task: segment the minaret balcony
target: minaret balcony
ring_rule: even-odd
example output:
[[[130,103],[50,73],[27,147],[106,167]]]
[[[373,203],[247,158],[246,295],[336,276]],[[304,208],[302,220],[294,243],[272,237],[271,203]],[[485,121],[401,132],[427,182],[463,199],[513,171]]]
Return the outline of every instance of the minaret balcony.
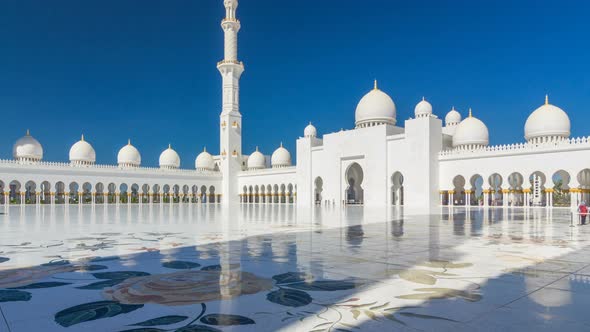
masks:
[[[232,64],[239,65],[243,66],[243,62],[242,62],[238,60],[221,60],[223,61],[219,61],[217,65],[219,66],[227,64]]]

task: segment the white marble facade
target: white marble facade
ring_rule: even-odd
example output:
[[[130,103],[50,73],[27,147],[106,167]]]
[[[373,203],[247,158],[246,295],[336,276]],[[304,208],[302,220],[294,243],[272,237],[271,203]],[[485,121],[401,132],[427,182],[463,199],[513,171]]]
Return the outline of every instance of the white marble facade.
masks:
[[[355,112],[356,123],[352,129],[321,135],[310,122],[297,142],[296,160],[293,164],[291,154],[281,144],[271,156],[257,150],[248,155],[242,149],[243,127],[239,104],[239,82],[245,66],[238,58],[238,34],[241,24],[236,15],[238,0],[224,1],[226,15],[221,24],[225,36],[224,59],[216,65],[222,77],[223,103],[219,124],[220,144],[217,156],[204,151],[197,156],[194,170],[180,169],[180,158],[171,146],[161,153],[159,168],[141,167],[141,154],[130,142],[119,151],[117,166],[96,164],[96,152],[84,137],[70,148],[70,163],[44,162],[42,145],[28,133],[16,142],[13,151],[14,160],[0,161],[0,199],[3,204],[102,204],[207,203],[296,204],[300,206],[358,204],[369,206],[403,205],[409,208],[428,209],[442,205],[575,206],[582,200],[588,200],[590,191],[590,138],[570,138],[571,124],[567,114],[547,100],[531,114],[524,127],[525,143],[489,147],[489,132],[484,122],[476,117],[486,118],[486,114],[473,115],[471,109],[465,118],[454,108],[446,115],[444,123],[435,113],[431,104],[424,99],[415,106],[415,117],[402,123],[397,120],[397,110],[393,99],[376,85],[360,101]]]

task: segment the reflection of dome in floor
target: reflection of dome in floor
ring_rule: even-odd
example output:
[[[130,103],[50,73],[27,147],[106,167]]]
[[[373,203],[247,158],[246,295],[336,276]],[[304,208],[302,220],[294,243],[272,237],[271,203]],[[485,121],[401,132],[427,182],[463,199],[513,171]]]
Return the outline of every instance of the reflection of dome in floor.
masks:
[[[549,289],[537,290],[540,288],[539,281],[543,276],[541,274],[546,272],[539,272],[539,274],[534,276],[525,276],[526,293],[531,293],[529,297],[534,302],[545,307],[555,308],[570,305],[572,304],[572,298],[571,285],[569,281],[560,285],[559,289],[555,289],[547,290]],[[536,273],[533,270],[532,273]]]

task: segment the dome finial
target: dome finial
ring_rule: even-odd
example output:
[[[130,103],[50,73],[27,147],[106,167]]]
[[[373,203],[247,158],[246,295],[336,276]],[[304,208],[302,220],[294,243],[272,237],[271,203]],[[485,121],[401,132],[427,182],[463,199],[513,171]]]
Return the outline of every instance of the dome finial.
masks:
[[[472,118],[473,117],[472,114],[472,110],[473,109],[469,108],[469,117]]]
[[[168,149],[171,149],[171,144],[169,142]]]
[[[374,90],[378,90],[378,82],[376,78],[374,81]]]
[[[26,131],[26,136],[30,136],[30,131],[28,128]]]
[[[204,146],[203,151],[203,152],[207,152],[206,146]]]
[[[548,105],[549,103],[549,98],[548,94],[546,94],[545,99],[545,105]]]
[[[283,146],[283,142],[281,142],[280,145],[281,149]]]
[[[256,152],[259,152],[259,148],[260,147],[256,146]]]
[[[128,146],[130,146],[131,145],[131,141],[129,137],[128,142]]]
[[[85,141],[84,136],[84,134],[82,134],[81,137],[81,141]]]
[[[422,100],[423,101],[425,101],[425,97],[423,95]]]

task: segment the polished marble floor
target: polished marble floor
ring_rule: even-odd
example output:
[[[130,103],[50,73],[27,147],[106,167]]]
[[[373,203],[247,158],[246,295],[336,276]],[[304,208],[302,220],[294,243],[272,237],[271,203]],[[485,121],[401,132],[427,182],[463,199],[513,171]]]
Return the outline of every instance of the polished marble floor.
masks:
[[[327,207],[300,211],[290,206],[240,206],[230,210],[205,205],[181,206],[107,207],[14,207],[0,219],[0,331],[18,332],[41,331],[131,331],[139,332],[260,331],[590,331],[590,325],[590,226],[570,226],[570,211],[537,209],[444,209],[432,215],[410,215],[399,209],[339,208]]]

